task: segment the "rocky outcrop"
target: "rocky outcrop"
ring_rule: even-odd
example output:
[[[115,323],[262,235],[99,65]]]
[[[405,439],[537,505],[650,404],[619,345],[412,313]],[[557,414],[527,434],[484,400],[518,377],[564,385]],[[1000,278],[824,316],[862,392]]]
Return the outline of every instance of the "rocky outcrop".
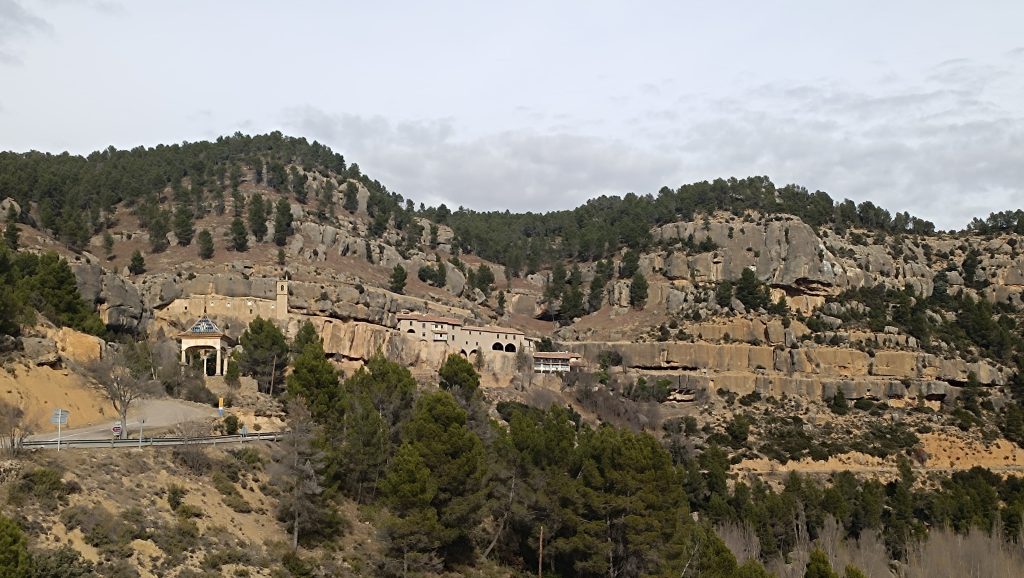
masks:
[[[79,291],[85,301],[95,304],[102,321],[112,328],[131,331],[142,329],[149,318],[152,307],[144,303],[137,288],[129,281],[115,273],[107,271],[98,265],[78,262],[69,264],[75,276]]]

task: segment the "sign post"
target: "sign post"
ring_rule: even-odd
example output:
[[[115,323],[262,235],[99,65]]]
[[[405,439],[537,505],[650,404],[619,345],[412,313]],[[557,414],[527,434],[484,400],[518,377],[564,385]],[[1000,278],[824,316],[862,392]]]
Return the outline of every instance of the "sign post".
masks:
[[[224,411],[224,399],[223,397],[219,397],[218,416],[219,417],[223,417]]]
[[[51,417],[51,423],[56,424],[58,432],[57,437],[57,451],[60,451],[61,435],[61,430],[62,426],[67,424],[68,417],[70,413],[70,411],[59,408],[54,410],[53,414]]]
[[[139,422],[140,428],[139,439],[138,446],[140,450],[142,448],[143,432],[143,426],[145,422],[145,418],[140,418],[140,424]]]

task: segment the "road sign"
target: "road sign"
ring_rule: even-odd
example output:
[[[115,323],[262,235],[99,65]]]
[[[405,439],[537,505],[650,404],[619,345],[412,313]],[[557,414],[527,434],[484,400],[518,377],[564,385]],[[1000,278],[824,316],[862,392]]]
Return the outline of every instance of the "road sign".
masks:
[[[117,423],[116,423],[112,426],[111,431],[116,435],[120,435],[120,434],[122,430],[121,425]]]
[[[60,449],[61,427],[67,424],[67,422],[70,412],[61,408],[59,408],[54,410],[53,414],[51,417],[51,423],[57,425],[57,451],[61,450]]]

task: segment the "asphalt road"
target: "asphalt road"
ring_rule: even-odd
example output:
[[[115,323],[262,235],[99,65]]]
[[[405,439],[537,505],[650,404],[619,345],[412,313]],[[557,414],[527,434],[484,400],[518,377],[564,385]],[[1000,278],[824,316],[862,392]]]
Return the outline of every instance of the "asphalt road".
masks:
[[[217,410],[207,405],[172,399],[144,399],[136,402],[129,410],[127,424],[127,435],[138,437],[140,419],[144,419],[143,428],[143,436],[149,428],[163,428],[198,419],[217,416]],[[82,427],[61,428],[61,440],[113,438],[114,435],[111,428],[118,419],[112,417],[109,421]],[[58,438],[55,424],[50,432],[34,435],[27,438],[31,441],[54,441]],[[69,417],[69,425],[73,425],[76,416],[72,413]]]

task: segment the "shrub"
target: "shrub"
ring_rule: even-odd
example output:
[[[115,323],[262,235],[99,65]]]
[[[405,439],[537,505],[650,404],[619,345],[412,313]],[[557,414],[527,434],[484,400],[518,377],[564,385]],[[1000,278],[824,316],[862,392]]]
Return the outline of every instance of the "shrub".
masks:
[[[168,503],[172,511],[177,511],[182,504],[186,491],[184,488],[175,484],[170,484],[167,489],[167,497]]]
[[[223,420],[223,428],[225,435],[237,435],[240,429],[241,424],[237,416],[233,414],[228,414]]]
[[[854,404],[854,408],[859,410],[866,411],[870,411],[875,407],[875,403],[865,398],[862,398],[857,400]]]
[[[79,552],[73,548],[67,545],[51,550],[38,550],[33,553],[33,578],[87,578],[95,576],[93,563],[83,558]]]
[[[67,497],[78,486],[64,483],[61,477],[61,473],[51,468],[41,467],[23,472],[18,481],[9,492],[8,499],[12,504],[21,505],[30,497],[34,499],[44,508],[54,508],[59,504],[64,503]]]
[[[222,500],[224,504],[233,510],[240,513],[247,513],[252,512],[252,507],[241,495],[236,487],[226,474],[221,471],[215,471],[212,477],[212,482],[214,486],[222,496]]]

